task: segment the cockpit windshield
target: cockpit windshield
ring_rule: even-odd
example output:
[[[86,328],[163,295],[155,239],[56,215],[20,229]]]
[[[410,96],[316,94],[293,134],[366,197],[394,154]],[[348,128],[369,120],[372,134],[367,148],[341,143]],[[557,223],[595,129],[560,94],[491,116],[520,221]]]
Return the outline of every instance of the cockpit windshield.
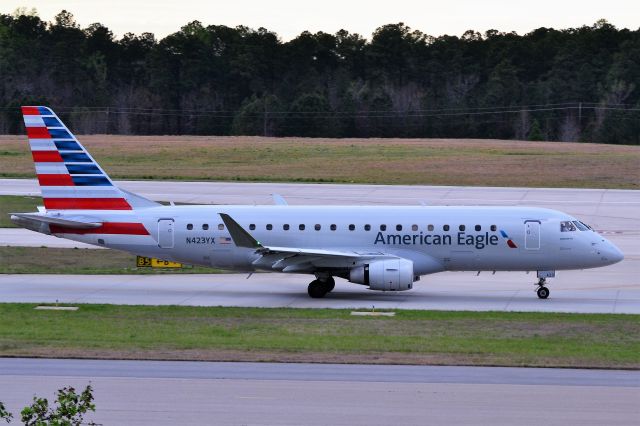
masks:
[[[581,231],[587,231],[591,228],[589,226],[579,221],[573,221],[573,224]]]
[[[593,229],[588,225],[587,225],[580,221],[574,220],[576,221],[564,221],[560,222],[560,228],[561,232],[574,232],[578,230],[583,231],[588,231]]]

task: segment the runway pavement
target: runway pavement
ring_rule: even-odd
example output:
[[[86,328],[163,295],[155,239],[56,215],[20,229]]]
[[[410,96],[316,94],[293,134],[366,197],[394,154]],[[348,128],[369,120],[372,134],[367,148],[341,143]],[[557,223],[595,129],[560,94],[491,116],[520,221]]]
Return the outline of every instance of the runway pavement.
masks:
[[[596,214],[602,206],[618,206],[623,212],[640,208],[640,191],[632,190],[552,188],[472,187],[405,185],[329,184],[213,182],[153,181],[116,181],[119,187],[155,200],[196,203],[235,204],[273,204],[271,194],[277,193],[283,196],[289,204],[305,205],[318,204],[343,205],[347,204],[370,205],[419,205],[423,203],[430,205],[524,205],[554,208],[572,213],[567,207],[577,211],[579,207],[592,206],[598,208],[585,209],[584,214]],[[0,179],[0,195],[41,195],[36,179]]]
[[[36,247],[59,248],[83,248],[102,249],[104,248],[92,245],[47,235],[42,234],[32,231],[20,228],[0,228],[0,246],[23,247]]]
[[[170,424],[343,425],[414,425],[437,424],[474,425],[537,425],[542,424],[619,425],[634,424],[640,416],[640,373],[636,371],[417,366],[284,364],[86,360],[0,359],[0,400],[15,414],[35,395],[52,397],[56,389],[70,384],[81,390],[90,382],[93,387],[97,411],[86,419],[105,424],[158,425]]]
[[[523,311],[640,314],[640,285],[637,278],[625,281],[632,273],[621,271],[614,265],[603,269],[596,278],[587,271],[565,271],[550,283],[551,295],[548,300],[539,300],[534,291],[534,274],[501,272],[494,275],[488,273],[478,276],[474,273],[443,273],[424,277],[410,292],[371,292],[364,287],[338,279],[334,291],[322,299],[310,299],[306,292],[310,276],[286,274],[255,274],[249,279],[240,274],[178,275],[0,275],[0,302],[19,302],[42,303],[46,302],[160,305],[268,307],[319,308],[352,308],[505,311]]]

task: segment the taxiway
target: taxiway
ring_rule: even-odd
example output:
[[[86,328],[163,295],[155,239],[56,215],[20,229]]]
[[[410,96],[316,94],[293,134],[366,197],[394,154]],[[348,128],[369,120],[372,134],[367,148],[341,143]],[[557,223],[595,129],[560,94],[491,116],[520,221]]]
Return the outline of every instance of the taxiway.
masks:
[[[613,313],[640,314],[640,284],[637,278],[625,280],[634,273],[621,271],[614,266],[606,268],[596,277],[585,271],[564,271],[550,282],[551,298],[539,301],[534,292],[535,275],[522,273],[484,273],[477,277],[475,273],[442,273],[424,277],[415,285],[413,290],[405,292],[370,292],[364,287],[337,278],[335,290],[323,299],[312,299],[308,297],[306,288],[310,278],[304,275],[265,273],[255,274],[248,278],[242,274],[175,275],[0,275],[0,302],[59,303],[95,303],[141,305],[226,306],[249,307],[337,308],[445,310]]]
[[[31,402],[33,395],[52,397],[56,389],[71,385],[80,390],[90,382],[94,389],[96,412],[85,418],[101,424],[160,425],[178,424],[343,425],[412,425],[439,424],[476,425],[537,425],[541,424],[622,425],[635,423],[640,416],[640,373],[636,371],[423,366],[237,363],[34,359],[0,359],[0,398],[11,412],[17,413],[21,407]]]

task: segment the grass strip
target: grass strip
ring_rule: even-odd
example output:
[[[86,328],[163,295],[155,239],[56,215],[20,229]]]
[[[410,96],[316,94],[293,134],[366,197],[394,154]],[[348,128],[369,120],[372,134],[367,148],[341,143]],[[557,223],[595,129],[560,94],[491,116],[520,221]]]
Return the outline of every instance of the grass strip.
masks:
[[[200,136],[152,136],[85,135],[78,138],[113,179],[154,179],[224,181],[314,182],[486,186],[605,188],[640,189],[640,176],[637,171],[640,158],[640,147],[582,143],[458,139],[383,139],[379,138],[357,139],[234,137]],[[0,136],[0,177],[34,177],[33,162],[25,136]]]
[[[0,273],[7,274],[139,274],[182,274],[197,273],[201,274],[220,273],[221,270],[196,266],[186,265],[182,268],[161,269],[157,268],[136,268],[136,256],[128,253],[112,250],[65,248],[17,247],[0,247]]]
[[[91,357],[96,358],[248,361],[275,361],[524,366],[596,368],[640,368],[640,315],[483,312],[396,311],[396,317],[355,317],[347,310],[196,307],[163,306],[80,305],[79,311],[38,311],[33,304],[0,304],[0,356]]]
[[[36,212],[39,205],[43,205],[42,198],[40,197],[24,196],[13,196],[7,195],[5,196],[0,196],[0,228],[15,228],[16,226],[10,220],[10,213],[23,212]]]

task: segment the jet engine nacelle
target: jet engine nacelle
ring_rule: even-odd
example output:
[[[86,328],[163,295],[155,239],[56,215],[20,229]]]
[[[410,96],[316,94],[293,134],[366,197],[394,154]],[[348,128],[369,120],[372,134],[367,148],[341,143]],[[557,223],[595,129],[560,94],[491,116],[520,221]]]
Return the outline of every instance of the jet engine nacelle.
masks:
[[[349,281],[355,283],[367,285],[373,290],[388,291],[402,291],[412,289],[414,278],[413,262],[406,259],[388,259],[376,261],[351,269],[350,274]]]

